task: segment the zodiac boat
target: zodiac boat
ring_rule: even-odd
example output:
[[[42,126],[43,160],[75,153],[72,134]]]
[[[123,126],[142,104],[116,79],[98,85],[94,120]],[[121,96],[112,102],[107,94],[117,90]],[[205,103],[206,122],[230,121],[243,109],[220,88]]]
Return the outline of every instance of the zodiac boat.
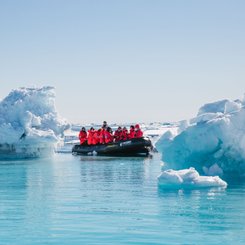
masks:
[[[120,141],[106,144],[91,145],[83,144],[82,145],[78,144],[74,145],[72,149],[72,153],[75,155],[91,155],[95,154],[99,155],[116,156],[147,156],[152,149],[152,144],[149,138],[143,137],[141,138],[135,138],[128,140],[124,141]]]

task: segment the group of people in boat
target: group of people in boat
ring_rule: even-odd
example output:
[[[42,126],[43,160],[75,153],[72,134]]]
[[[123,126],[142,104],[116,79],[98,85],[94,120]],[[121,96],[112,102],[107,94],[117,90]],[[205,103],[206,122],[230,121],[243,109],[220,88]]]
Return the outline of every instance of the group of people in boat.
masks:
[[[91,126],[90,130],[86,131],[85,127],[82,127],[81,132],[80,130],[79,136],[80,144],[83,145],[89,144],[87,145],[107,144],[112,142],[125,141],[134,138],[139,138],[143,137],[143,133],[141,129],[139,124],[133,125],[131,125],[129,130],[125,127],[122,128],[120,125],[117,130],[113,133],[112,129],[108,126],[106,121],[104,121],[102,127],[97,130],[96,130],[92,127]]]

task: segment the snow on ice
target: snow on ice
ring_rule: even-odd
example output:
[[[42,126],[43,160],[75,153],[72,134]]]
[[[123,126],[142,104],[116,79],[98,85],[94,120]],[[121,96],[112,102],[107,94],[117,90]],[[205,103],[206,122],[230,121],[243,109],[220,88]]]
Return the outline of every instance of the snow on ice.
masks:
[[[57,142],[58,138],[69,126],[64,119],[61,119],[55,108],[55,93],[53,87],[43,87],[41,88],[21,88],[12,90],[8,96],[0,102],[0,158],[13,158],[34,157],[49,153],[53,151],[55,142]]]
[[[159,177],[158,176],[158,181],[159,187],[166,189],[182,189],[180,188],[187,189],[205,188],[216,187],[220,187],[225,188],[227,187],[227,183],[217,176],[212,177],[210,176],[200,176],[198,172],[193,168],[189,168],[189,169],[178,170],[176,171],[171,169],[169,170],[163,171]]]
[[[188,121],[183,121],[180,125],[178,133],[174,134],[168,132],[163,135],[156,145],[159,151],[163,153],[162,157],[166,167],[178,170],[193,167],[199,172],[207,175],[232,176],[236,175],[241,176],[245,176],[245,99],[232,101],[230,100],[224,100],[207,104],[201,107],[196,117]]]

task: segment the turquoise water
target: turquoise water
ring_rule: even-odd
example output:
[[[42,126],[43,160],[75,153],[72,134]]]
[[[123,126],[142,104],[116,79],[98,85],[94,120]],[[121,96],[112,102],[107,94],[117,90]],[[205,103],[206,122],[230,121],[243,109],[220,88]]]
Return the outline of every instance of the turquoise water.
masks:
[[[245,244],[245,184],[232,184],[225,190],[218,189],[179,191],[166,191],[158,189],[157,182],[157,177],[160,173],[160,156],[156,155],[151,159],[135,158],[81,157],[68,154],[59,154],[50,159],[0,162],[0,244],[57,244],[61,245],[66,244],[176,244]]]

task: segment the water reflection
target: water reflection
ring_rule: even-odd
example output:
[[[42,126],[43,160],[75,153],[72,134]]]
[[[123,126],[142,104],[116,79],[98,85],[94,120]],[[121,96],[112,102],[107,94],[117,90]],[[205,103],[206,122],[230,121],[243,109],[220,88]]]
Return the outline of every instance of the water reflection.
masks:
[[[160,201],[159,209],[159,213],[170,220],[181,220],[182,227],[177,224],[170,221],[169,226],[175,229],[181,229],[183,233],[187,233],[188,235],[190,225],[195,227],[195,233],[200,233],[207,232],[209,235],[209,240],[215,240],[217,236],[224,237],[227,231],[236,231],[240,229],[237,225],[237,216],[241,221],[245,216],[243,209],[245,202],[241,203],[241,196],[236,195],[236,192],[242,193],[239,189],[232,189],[212,188],[211,189],[195,190],[164,190],[158,189],[159,203]],[[245,197],[245,193],[243,192],[243,196]],[[242,218],[239,218],[240,214]],[[196,241],[197,245],[198,241]]]
[[[118,244],[123,238],[126,244],[163,244],[171,244],[173,236],[177,244],[183,244],[183,233],[186,241],[192,241],[192,244],[200,244],[200,234],[205,234],[205,243],[214,245],[218,235],[220,240],[227,241],[226,233],[236,239],[235,232],[244,229],[245,215],[243,211],[245,203],[245,194],[244,187],[229,188],[225,191],[217,189],[195,190],[159,190],[157,183],[157,176],[161,173],[158,155],[153,159],[139,158],[81,157],[61,154],[56,159],[45,161],[22,162],[19,166],[16,162],[5,166],[0,165],[1,170],[0,175],[0,193],[1,197],[0,208],[0,232],[1,242],[7,244],[16,244],[16,236],[19,244],[32,244],[36,241],[40,244],[102,244]]]
[[[16,189],[21,189],[25,190],[27,185],[27,173],[25,165],[27,165],[22,161],[1,161],[0,164],[0,191],[4,191],[7,193],[6,194],[12,191],[16,192]]]
[[[110,183],[112,184],[116,182],[121,182],[134,184],[135,183],[141,184],[144,180],[144,158],[134,158],[112,157],[106,157],[93,156],[89,157],[80,157],[81,165],[81,182],[89,182],[91,181],[99,183]]]

